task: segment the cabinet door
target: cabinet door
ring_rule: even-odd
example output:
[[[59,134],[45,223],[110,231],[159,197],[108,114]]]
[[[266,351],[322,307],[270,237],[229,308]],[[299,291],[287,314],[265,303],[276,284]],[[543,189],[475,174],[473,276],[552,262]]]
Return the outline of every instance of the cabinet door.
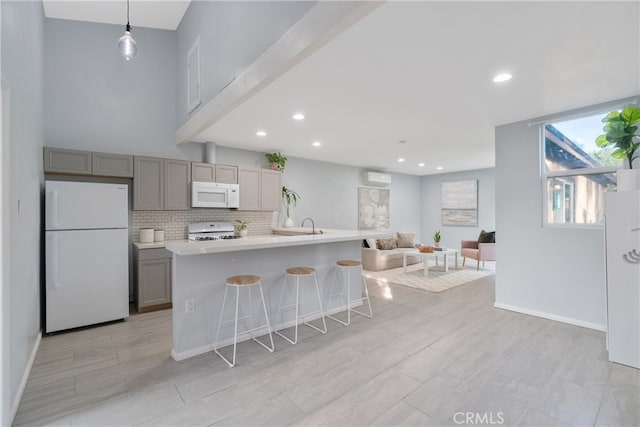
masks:
[[[165,206],[165,210],[189,210],[191,206],[190,199],[191,165],[190,161],[173,160],[167,159],[164,161],[165,169],[164,178]]]
[[[171,259],[154,259],[150,260],[139,261],[138,266],[137,300],[136,304],[138,311],[150,311],[151,307],[154,309],[170,307],[171,301]]]
[[[261,193],[262,196],[261,201],[262,201],[261,210],[274,211],[280,210],[282,198],[282,172],[268,169],[261,169],[262,188]]]
[[[238,184],[238,167],[229,165],[220,165],[216,164],[215,167],[215,182],[221,183]]]
[[[213,164],[192,162],[192,180],[194,181],[215,182],[215,166],[217,166]]]
[[[52,148],[44,147],[44,172],[86,175],[92,175],[92,153],[88,151],[73,150]]]
[[[100,153],[94,152],[92,155],[92,169],[93,175],[123,177],[133,177],[133,156],[129,155],[124,155],[105,153]]]
[[[134,176],[133,181],[134,185],[133,202],[133,210],[164,210],[164,160],[159,158],[144,157],[134,156]]]
[[[239,205],[239,210],[261,210],[261,170],[262,169],[238,166],[238,173],[239,195],[240,196]]]

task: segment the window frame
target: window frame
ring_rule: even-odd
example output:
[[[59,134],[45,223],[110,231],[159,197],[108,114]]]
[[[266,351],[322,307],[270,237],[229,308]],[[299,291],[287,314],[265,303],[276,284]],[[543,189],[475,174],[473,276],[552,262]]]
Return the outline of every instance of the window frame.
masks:
[[[620,108],[624,108],[624,106],[613,106],[613,107],[589,111],[579,115],[558,116],[538,123],[539,127],[540,169],[541,180],[540,183],[541,187],[542,209],[541,216],[543,227],[555,228],[588,229],[604,229],[604,222],[598,223],[555,223],[549,222],[549,202],[548,179],[561,178],[577,176],[597,175],[607,173],[615,173],[624,168],[623,164],[616,166],[606,166],[590,168],[571,169],[560,171],[548,171],[546,163],[546,152],[545,148],[546,140],[546,126],[558,122],[592,116],[605,113]]]

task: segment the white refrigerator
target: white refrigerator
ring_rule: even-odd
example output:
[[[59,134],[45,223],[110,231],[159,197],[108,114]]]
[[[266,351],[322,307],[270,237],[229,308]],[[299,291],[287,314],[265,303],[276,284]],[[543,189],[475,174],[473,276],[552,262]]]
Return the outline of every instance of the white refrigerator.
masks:
[[[45,329],[47,333],[120,319],[128,318],[128,186],[124,184],[115,184],[57,181],[45,181],[45,249],[46,283],[45,301],[46,318]]]

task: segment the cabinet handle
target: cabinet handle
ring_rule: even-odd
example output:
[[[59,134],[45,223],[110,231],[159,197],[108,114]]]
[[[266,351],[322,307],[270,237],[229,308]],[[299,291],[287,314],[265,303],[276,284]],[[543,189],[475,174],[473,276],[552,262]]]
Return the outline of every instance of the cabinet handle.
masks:
[[[59,289],[61,285],[59,281],[59,256],[58,258],[59,250],[59,234],[55,233],[51,235],[52,244],[51,247],[51,268],[52,288]]]

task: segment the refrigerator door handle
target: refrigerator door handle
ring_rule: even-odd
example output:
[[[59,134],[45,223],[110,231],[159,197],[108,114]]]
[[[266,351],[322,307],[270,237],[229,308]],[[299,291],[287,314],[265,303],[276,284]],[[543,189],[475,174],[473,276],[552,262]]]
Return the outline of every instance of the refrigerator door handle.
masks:
[[[59,261],[58,257],[59,249],[59,234],[55,233],[51,235],[52,240],[51,261],[52,283],[52,288],[56,289],[60,288],[59,275]]]
[[[58,190],[53,190],[52,193],[52,201],[51,210],[52,226],[54,227],[58,227],[58,200],[59,194]]]

